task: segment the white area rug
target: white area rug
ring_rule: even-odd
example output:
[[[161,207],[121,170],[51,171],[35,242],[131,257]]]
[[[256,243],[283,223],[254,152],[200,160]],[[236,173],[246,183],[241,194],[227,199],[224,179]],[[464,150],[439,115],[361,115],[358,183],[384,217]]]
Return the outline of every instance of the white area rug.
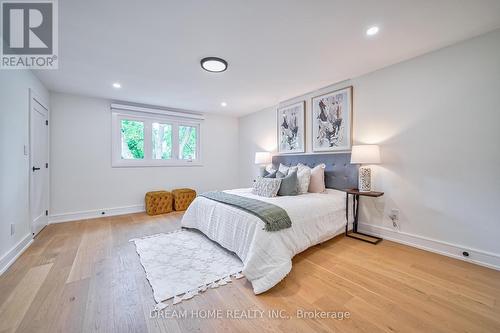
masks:
[[[240,278],[243,265],[240,259],[233,253],[226,250],[200,233],[195,231],[181,229],[171,233],[155,235],[143,238],[130,240],[136,244],[136,250],[139,255],[141,264],[144,268],[148,280],[152,287],[155,300],[158,304],[156,309],[162,309],[168,305],[162,302],[174,297],[173,305],[183,300],[189,299],[208,288],[214,288],[231,282],[231,277]]]

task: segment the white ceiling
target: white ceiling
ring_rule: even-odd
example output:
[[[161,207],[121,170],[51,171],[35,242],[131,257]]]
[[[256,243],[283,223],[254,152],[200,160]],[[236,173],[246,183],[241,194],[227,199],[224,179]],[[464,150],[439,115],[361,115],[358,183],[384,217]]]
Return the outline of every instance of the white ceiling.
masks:
[[[486,32],[500,27],[500,0],[251,0],[178,0],[174,1],[100,0],[59,0],[59,70],[37,71],[37,75],[51,90],[190,110],[240,115],[259,110],[285,100],[336,82],[355,77],[374,70]],[[226,72],[216,74],[203,71],[198,63],[204,56],[218,56],[227,60],[230,66]],[[365,29],[374,24],[380,25],[380,32],[375,38],[366,38]],[[116,80],[122,84],[122,89],[116,90],[111,86]],[[222,101],[229,103],[225,109],[219,105]]]

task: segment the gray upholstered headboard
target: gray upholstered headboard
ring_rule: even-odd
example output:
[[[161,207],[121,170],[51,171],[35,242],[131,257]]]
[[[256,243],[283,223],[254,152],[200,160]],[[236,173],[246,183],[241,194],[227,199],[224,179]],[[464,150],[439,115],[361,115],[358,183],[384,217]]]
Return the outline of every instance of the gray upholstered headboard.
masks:
[[[318,154],[296,155],[277,155],[272,157],[272,163],[275,168],[278,168],[280,163],[288,166],[295,165],[299,163],[313,167],[324,162],[326,166],[325,173],[325,182],[327,188],[339,189],[358,188],[358,172],[359,166],[355,164],[351,164],[350,161],[351,153],[337,153],[335,154]]]

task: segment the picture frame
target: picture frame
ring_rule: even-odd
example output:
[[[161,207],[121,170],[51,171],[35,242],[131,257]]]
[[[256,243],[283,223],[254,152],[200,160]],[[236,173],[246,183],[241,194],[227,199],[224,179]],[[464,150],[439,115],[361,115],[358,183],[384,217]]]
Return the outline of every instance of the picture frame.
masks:
[[[277,108],[277,128],[278,152],[283,154],[292,153],[305,153],[305,100],[290,105]]]
[[[352,122],[353,86],[342,88],[311,98],[311,134],[312,148],[313,152],[349,151],[352,146]]]

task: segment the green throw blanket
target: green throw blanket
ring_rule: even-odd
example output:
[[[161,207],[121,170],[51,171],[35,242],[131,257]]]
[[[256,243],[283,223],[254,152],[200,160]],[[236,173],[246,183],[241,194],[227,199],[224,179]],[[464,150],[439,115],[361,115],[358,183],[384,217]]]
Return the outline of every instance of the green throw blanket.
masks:
[[[268,231],[280,231],[279,230],[291,227],[291,221],[286,211],[280,207],[263,201],[218,191],[204,192],[200,196],[219,202],[233,206],[243,210],[256,216],[262,220],[265,224],[265,230]]]

